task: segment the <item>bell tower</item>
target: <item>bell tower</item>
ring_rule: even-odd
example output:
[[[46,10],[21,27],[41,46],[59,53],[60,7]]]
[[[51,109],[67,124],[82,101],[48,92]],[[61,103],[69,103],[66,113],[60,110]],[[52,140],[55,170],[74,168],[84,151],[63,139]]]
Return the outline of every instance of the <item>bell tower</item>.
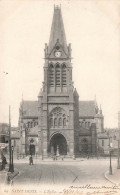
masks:
[[[69,93],[70,89],[72,86],[72,74],[71,55],[71,45],[67,46],[65,32],[62,18],[61,9],[57,6],[58,7],[54,7],[54,12],[53,19],[50,36],[49,42],[48,46],[46,43],[45,46],[45,61],[44,70],[48,70],[44,72],[46,73],[45,74],[44,81],[47,85],[47,92],[50,93],[60,93],[66,92],[64,93]],[[47,76],[47,81],[46,79]]]
[[[71,44],[67,45],[64,27],[61,10],[61,8],[55,5],[52,24],[49,42],[49,45],[45,44],[45,48],[44,51],[45,55],[44,74],[44,78],[43,87],[40,92],[38,96],[39,108],[39,151],[46,157],[52,150],[54,154],[57,146],[59,148],[61,154],[63,154],[63,151],[66,151],[66,155],[73,156],[75,152],[75,138],[74,133],[75,135],[74,124],[74,90],[72,78],[71,50]],[[64,146],[66,149],[64,150]],[[64,138],[60,137],[63,136]]]

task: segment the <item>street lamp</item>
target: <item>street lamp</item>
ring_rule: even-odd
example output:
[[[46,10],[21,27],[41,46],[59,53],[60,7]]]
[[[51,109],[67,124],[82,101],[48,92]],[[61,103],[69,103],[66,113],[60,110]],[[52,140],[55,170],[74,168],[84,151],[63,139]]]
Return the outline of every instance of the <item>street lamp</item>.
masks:
[[[117,169],[120,169],[120,138],[118,141],[118,158]]]
[[[11,168],[11,172],[14,172],[14,168],[13,159],[13,153],[14,147],[12,145],[11,149],[12,151],[11,155],[12,153],[12,159]]]
[[[43,134],[42,134],[41,147],[42,151],[41,149],[42,159],[43,160],[44,160],[43,155]]]
[[[112,167],[111,158],[112,146],[112,142],[110,142],[110,136],[109,138],[109,148],[110,160],[109,173],[109,175],[112,175]]]
[[[118,160],[117,169],[120,169],[120,112],[118,112]]]
[[[9,172],[12,172],[11,161],[11,118],[10,113],[11,115],[10,110],[10,105],[9,108]]]
[[[99,138],[97,141],[97,159],[99,159],[99,156],[98,158],[99,154]]]

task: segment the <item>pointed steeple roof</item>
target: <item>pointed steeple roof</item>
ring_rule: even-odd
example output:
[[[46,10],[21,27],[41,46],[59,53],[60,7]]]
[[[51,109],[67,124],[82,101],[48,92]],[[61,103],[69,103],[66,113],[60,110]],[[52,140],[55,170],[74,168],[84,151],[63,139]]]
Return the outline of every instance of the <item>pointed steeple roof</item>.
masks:
[[[55,7],[54,8],[54,12],[52,24],[50,36],[48,49],[48,53],[50,54],[54,47],[57,41],[59,40],[59,42],[63,49],[66,54],[68,54],[68,51],[66,39],[64,27],[62,16],[61,9],[61,8],[57,6]]]

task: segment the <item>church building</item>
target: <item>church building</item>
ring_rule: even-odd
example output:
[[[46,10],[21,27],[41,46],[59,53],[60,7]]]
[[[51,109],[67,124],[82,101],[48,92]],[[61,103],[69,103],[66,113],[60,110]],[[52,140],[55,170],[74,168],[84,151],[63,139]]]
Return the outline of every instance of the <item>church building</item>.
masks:
[[[34,101],[28,101],[22,100],[19,111],[19,128],[20,136],[19,153],[27,155],[31,154],[34,155],[42,155],[45,157],[51,156],[55,154],[67,156],[69,157],[78,156],[82,154],[96,154],[97,150],[97,132],[103,132],[104,119],[101,108],[98,108],[96,100],[86,101],[79,101],[79,95],[76,89],[73,84],[72,76],[72,72],[74,69],[74,64],[72,68],[71,57],[71,44],[67,45],[66,38],[62,16],[61,7],[55,6],[49,42],[47,46],[45,43],[44,55],[45,53],[45,62],[43,67],[44,71],[44,77],[43,86],[38,95],[38,100]]]

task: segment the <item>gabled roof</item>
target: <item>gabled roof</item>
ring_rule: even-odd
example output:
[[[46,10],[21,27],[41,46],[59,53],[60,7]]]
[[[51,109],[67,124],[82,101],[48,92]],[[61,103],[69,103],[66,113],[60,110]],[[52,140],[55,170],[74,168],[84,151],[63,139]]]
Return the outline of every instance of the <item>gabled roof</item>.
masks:
[[[96,106],[95,101],[80,101],[79,104],[79,117],[94,117],[96,115],[96,111],[97,107]]]
[[[50,54],[54,47],[58,39],[59,41],[59,42],[62,46],[64,51],[65,51],[66,54],[68,54],[68,50],[67,46],[65,33],[63,21],[61,12],[61,8],[57,6],[54,8],[54,12],[52,24],[50,36],[48,49],[48,53]]]
[[[21,108],[23,113],[23,117],[26,116],[30,117],[31,115],[31,117],[34,116],[34,117],[38,117],[38,101],[22,101],[22,103]]]
[[[96,105],[95,101],[80,101],[79,104],[79,117],[94,117],[97,113],[97,109],[98,109]],[[22,111],[23,113],[23,117],[38,117],[38,101],[23,101],[21,105],[21,109],[24,111]]]

